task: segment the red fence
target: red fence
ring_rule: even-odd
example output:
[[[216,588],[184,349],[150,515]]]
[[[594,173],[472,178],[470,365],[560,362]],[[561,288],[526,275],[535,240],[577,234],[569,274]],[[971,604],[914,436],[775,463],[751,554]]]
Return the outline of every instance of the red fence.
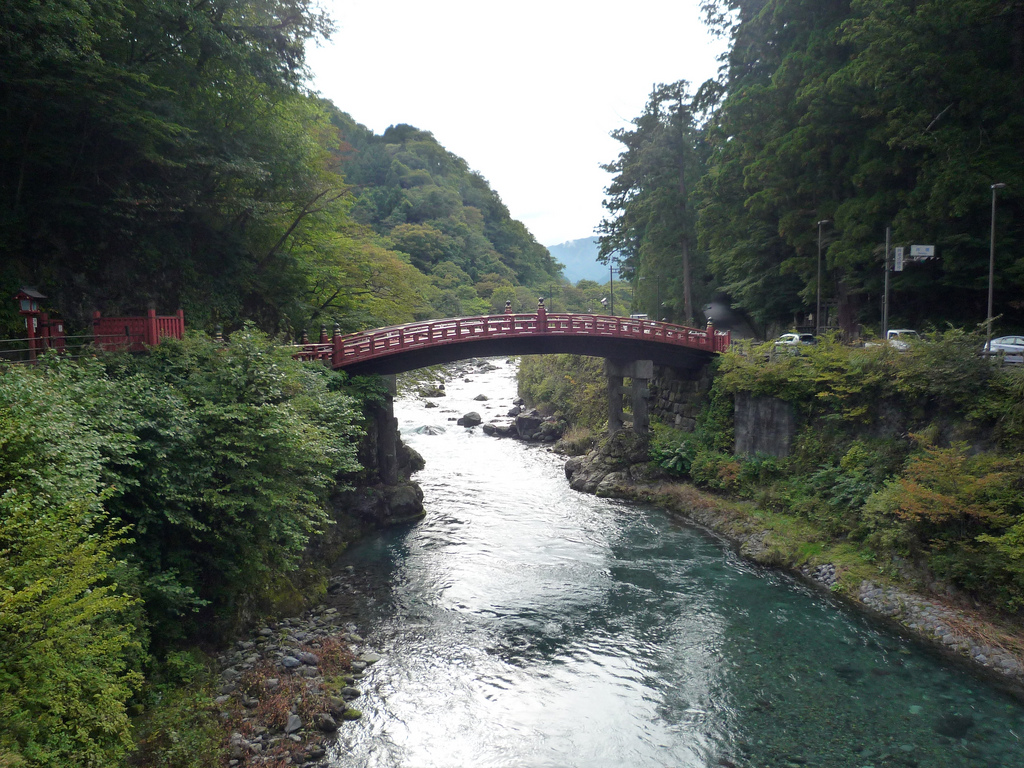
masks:
[[[150,310],[145,317],[102,317],[98,311],[93,315],[93,334],[73,336],[66,336],[62,320],[52,319],[45,313],[27,317],[28,337],[20,339],[8,339],[0,341],[0,362],[13,363],[32,363],[44,351],[53,350],[73,356],[85,354],[98,348],[107,351],[126,349],[133,351],[142,351],[145,347],[158,345],[162,338],[182,338],[184,331],[184,318],[181,309],[173,316],[156,316],[155,310]]]
[[[303,344],[295,356],[303,360],[320,360],[336,368],[421,348],[476,340],[543,335],[547,336],[604,337],[650,341],[710,352],[723,352],[730,344],[730,333],[717,332],[711,325],[705,330],[667,323],[610,316],[549,313],[541,311],[535,314],[510,314],[434,320],[361,332],[327,339],[322,336],[320,342]]]
[[[96,345],[107,351],[126,348],[132,351],[141,351],[147,346],[157,346],[162,338],[167,337],[181,339],[184,332],[183,310],[179,310],[175,316],[158,316],[152,308],[145,317],[102,317],[98,311],[93,314],[93,333]]]

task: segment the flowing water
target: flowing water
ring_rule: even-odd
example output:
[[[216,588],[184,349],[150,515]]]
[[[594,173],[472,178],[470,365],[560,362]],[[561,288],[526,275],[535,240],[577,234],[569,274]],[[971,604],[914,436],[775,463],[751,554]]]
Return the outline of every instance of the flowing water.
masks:
[[[488,437],[448,420],[474,409],[487,419],[504,415],[515,395],[514,371],[502,360],[497,371],[460,374],[437,409],[425,409],[419,398],[402,398],[395,406],[404,440],[425,456],[428,467],[416,476],[425,492],[426,520],[372,537],[347,553],[340,566],[352,566],[365,585],[360,623],[368,644],[383,655],[361,682],[363,720],[344,725],[331,757],[336,768],[579,767],[914,767],[1024,767],[1024,706],[962,666],[894,633],[785,575],[744,562],[721,542],[653,507],[596,498],[569,490],[562,468],[564,460],[536,446]]]

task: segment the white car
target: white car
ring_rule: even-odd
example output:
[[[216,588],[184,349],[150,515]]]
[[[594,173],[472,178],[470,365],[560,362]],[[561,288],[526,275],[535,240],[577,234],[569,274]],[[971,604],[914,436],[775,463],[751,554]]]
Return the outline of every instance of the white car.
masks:
[[[1024,362],[1024,336],[1005,336],[1003,337],[993,338],[988,353],[993,356],[999,355],[1004,362],[1020,364]],[[982,354],[986,354],[986,348],[983,347]]]
[[[777,346],[811,345],[816,343],[815,335],[808,333],[797,333],[793,332],[783,334],[773,343]]]
[[[916,330],[906,329],[891,329],[887,331],[887,343],[894,348],[900,351],[906,351],[910,346],[911,342],[920,340],[920,336]]]

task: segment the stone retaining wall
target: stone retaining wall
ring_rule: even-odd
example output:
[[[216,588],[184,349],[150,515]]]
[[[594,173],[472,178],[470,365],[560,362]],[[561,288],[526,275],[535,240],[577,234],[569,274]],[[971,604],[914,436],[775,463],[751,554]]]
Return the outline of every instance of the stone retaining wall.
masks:
[[[650,396],[650,413],[665,423],[679,430],[690,432],[694,430],[697,416],[706,400],[712,379],[707,367],[696,372],[686,371],[682,372],[663,366],[655,366],[654,377],[649,384]]]

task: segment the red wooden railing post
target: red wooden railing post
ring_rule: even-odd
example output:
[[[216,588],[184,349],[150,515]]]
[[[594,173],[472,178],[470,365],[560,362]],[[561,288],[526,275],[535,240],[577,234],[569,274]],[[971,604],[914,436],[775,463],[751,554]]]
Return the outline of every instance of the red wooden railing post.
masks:
[[[39,328],[40,336],[39,340],[40,348],[44,350],[51,348],[50,335],[50,322],[48,313],[42,312],[40,315],[40,326]]]
[[[320,330],[319,343],[324,344],[328,343],[329,339],[325,325],[321,325]]]
[[[176,331],[175,338],[182,339],[184,334],[184,316],[183,309],[178,309],[176,313],[176,317],[177,321],[176,326]]]
[[[342,360],[343,347],[342,346],[342,338],[339,324],[335,323],[333,328],[332,349],[332,367],[336,368],[340,367]]]
[[[36,325],[37,319],[35,315],[26,315],[26,324],[29,353],[29,360],[34,362],[36,359],[36,346],[37,342],[36,337]]]
[[[544,333],[547,329],[547,315],[543,297],[538,299],[537,318],[537,331]]]
[[[154,308],[149,308],[147,312],[144,335],[145,344],[149,346],[156,346],[159,342],[157,330],[156,311]]]

